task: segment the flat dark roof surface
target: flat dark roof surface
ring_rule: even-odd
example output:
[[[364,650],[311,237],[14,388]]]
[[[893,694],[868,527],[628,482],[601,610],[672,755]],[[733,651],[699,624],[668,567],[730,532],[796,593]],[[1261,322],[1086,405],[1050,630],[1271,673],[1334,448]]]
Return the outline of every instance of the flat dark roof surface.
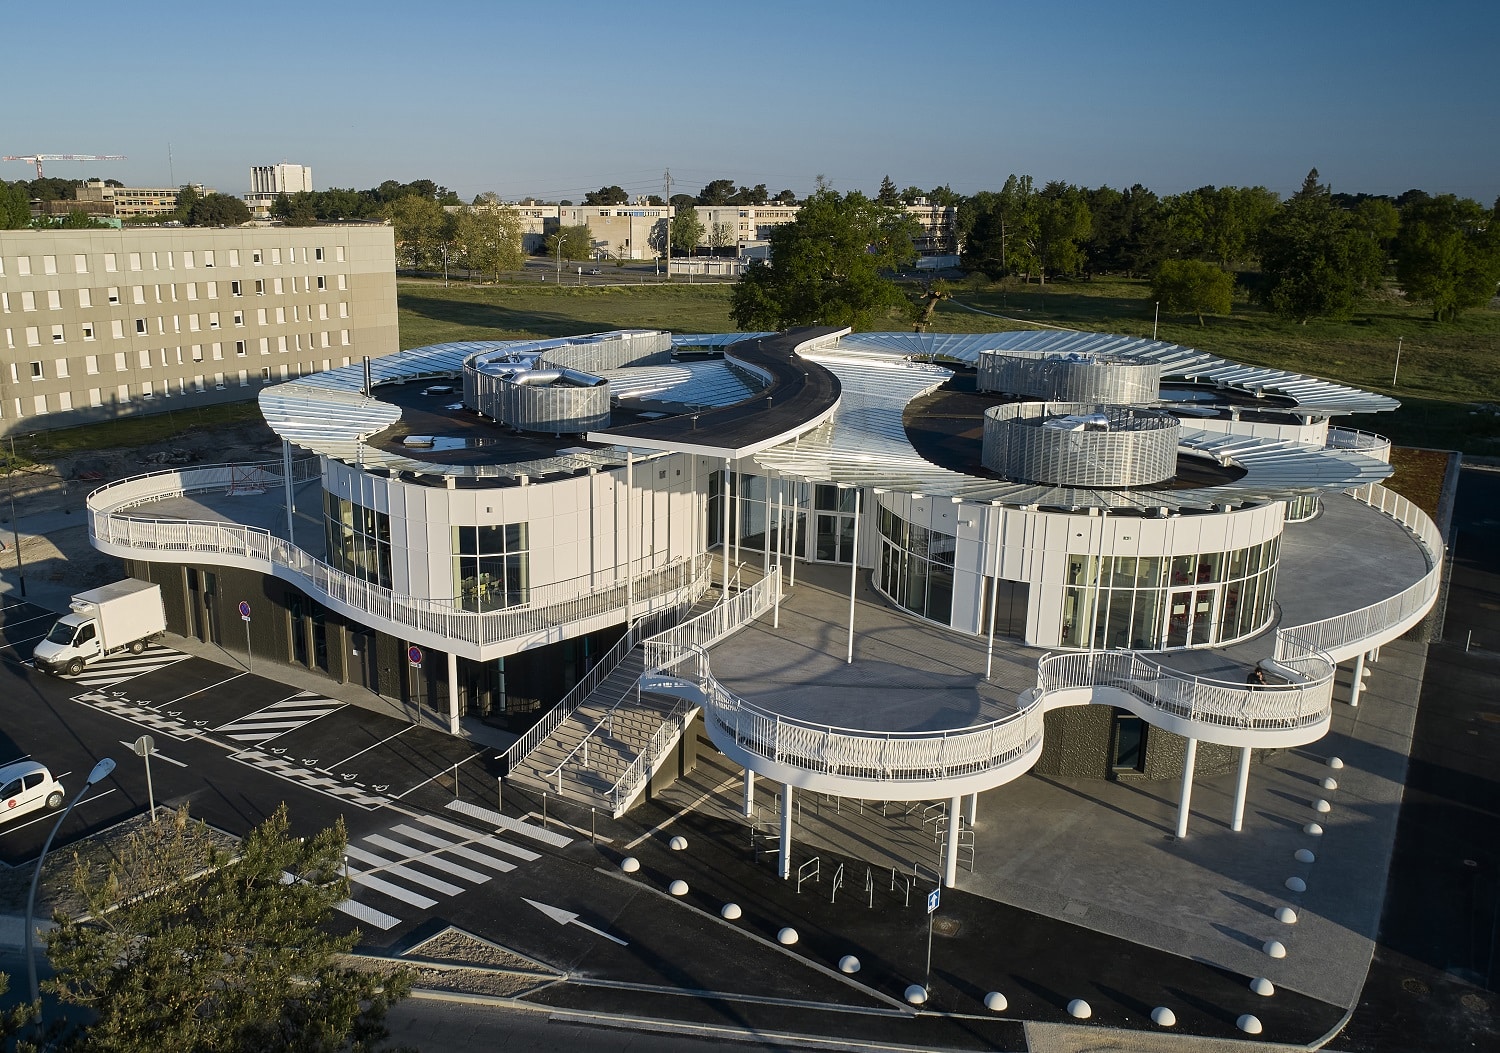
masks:
[[[835,327],[801,327],[772,336],[747,339],[727,346],[726,354],[766,371],[772,377],[769,385],[755,395],[736,404],[590,433],[598,441],[609,439],[629,446],[634,439],[653,443],[674,443],[738,450],[777,438],[818,417],[836,404],[842,389],[837,377],[826,368],[796,356],[795,347],[810,340],[844,331]]]

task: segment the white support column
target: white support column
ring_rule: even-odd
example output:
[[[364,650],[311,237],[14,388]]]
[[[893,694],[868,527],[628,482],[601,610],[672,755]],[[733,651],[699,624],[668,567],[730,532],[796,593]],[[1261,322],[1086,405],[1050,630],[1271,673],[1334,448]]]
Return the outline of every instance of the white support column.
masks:
[[[449,698],[449,733],[456,736],[460,733],[459,716],[459,697],[458,660],[456,654],[450,651],[447,656],[448,694]]]
[[[988,635],[985,678],[987,682],[992,676],[998,595],[998,570],[991,580],[992,584],[988,622]]]
[[[625,538],[625,553],[627,588],[627,597],[626,626],[633,624],[634,573],[632,537],[633,533],[633,513],[632,506],[634,487],[634,463],[633,452],[627,450],[627,465],[625,499],[626,507]]]
[[[764,475],[764,509],[762,538],[763,536],[763,565],[762,570],[763,576],[769,573],[771,562],[771,497],[770,474]]]
[[[959,833],[962,827],[961,798],[956,796],[949,799],[947,818],[947,835],[945,847],[943,886],[951,888],[956,886]]]
[[[718,489],[718,564],[723,570],[723,582],[720,582],[725,592],[729,592],[729,484],[733,479],[733,473],[729,468],[729,458],[724,458],[724,481]]]
[[[741,545],[741,535],[743,527],[743,474],[737,468],[733,473],[733,504],[732,527],[734,562],[737,567],[740,561]]]
[[[782,535],[784,519],[784,481],[778,478],[777,485],[777,502],[775,560],[774,564],[778,578],[782,571]],[[773,628],[779,628],[779,610],[781,589],[778,587],[773,600]],[[768,492],[768,521],[769,519],[769,490]]]
[[[781,798],[781,824],[778,869],[779,876],[784,879],[789,878],[791,867],[791,857],[790,853],[792,822],[792,806],[793,788],[791,784],[783,784]]]
[[[1188,737],[1181,786],[1176,834],[1177,839],[1185,839],[1187,832],[1197,745],[1197,740]]]
[[[295,546],[294,507],[295,502],[292,472],[292,455],[291,444],[289,440],[283,439],[282,448],[282,456],[285,494],[287,539],[290,544]]]
[[[849,623],[846,664],[852,664],[852,655],[854,639],[854,623],[857,581],[859,528],[861,512],[861,489],[855,488],[855,512],[852,544],[849,598]]]
[[[975,823],[977,818],[977,802],[978,792],[968,795],[965,799],[964,816],[966,824],[972,827]]]
[[[1241,748],[1238,767],[1231,828],[1234,833],[1242,831],[1244,810],[1247,794],[1252,747],[1246,746]]]
[[[1362,690],[1362,682],[1364,671],[1365,653],[1361,652],[1355,659],[1351,684],[1349,704],[1353,707],[1357,707],[1359,703],[1359,697]]]
[[[743,815],[748,818],[753,816],[754,812],[755,777],[754,772],[747,768],[744,773],[743,792]]]
[[[790,564],[789,577],[789,586],[795,587],[795,574],[797,554],[796,549],[796,527],[798,520],[797,491],[794,487],[792,503],[792,529],[789,541]],[[800,481],[796,486],[800,488]]]

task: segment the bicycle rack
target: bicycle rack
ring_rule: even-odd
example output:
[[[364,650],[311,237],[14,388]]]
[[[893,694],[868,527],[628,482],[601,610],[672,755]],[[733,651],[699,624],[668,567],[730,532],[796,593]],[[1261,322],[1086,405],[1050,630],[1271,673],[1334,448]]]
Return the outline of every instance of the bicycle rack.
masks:
[[[820,882],[820,857],[815,856],[797,868],[797,892],[800,893],[803,882],[809,878],[816,881]]]
[[[898,873],[897,869],[892,867],[891,891],[895,891],[899,885],[903,891],[904,905],[909,907],[910,893],[914,880],[903,873]]]
[[[874,885],[872,868],[867,867],[865,883],[865,890],[868,895],[869,905],[869,909],[873,909]]]
[[[841,862],[836,869],[832,883],[832,889],[830,903],[836,902],[837,893],[844,881],[845,866]]]

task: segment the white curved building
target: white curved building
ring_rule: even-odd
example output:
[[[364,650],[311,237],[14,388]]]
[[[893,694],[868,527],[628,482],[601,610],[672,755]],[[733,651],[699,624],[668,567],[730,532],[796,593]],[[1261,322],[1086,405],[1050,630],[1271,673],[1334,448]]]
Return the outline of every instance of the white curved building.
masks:
[[[1428,517],[1383,487],[1389,444],[1375,435],[1329,427],[1333,416],[1395,409],[1393,400],[1309,377],[1232,363],[1168,343],[1083,333],[860,334],[825,329],[699,337],[637,331],[549,341],[456,343],[410,351],[266,389],[260,405],[286,445],[281,464],[172,470],[103,487],[88,499],[94,544],[163,586],[173,630],[235,646],[238,598],[256,607],[254,654],[303,665],[415,705],[459,733],[467,720],[489,721],[519,735],[502,772],[625,810],[668,758],[692,762],[683,731],[700,712],[712,743],[745,770],[747,807],[757,774],[782,786],[782,873],[789,864],[790,806],[796,787],[873,800],[947,800],[953,825],[973,816],[976,794],[1019,777],[1054,751],[1118,759],[1128,736],[1142,771],[1181,773],[1181,837],[1200,742],[1238,769],[1237,830],[1254,749],[1310,743],[1329,727],[1336,662],[1362,657],[1420,621],[1436,598],[1443,544]],[[1314,590],[1317,523],[1379,537],[1392,551],[1387,579]],[[854,657],[861,587],[892,628],[928,634],[925,654],[905,663]],[[736,633],[753,622],[787,652],[783,680],[771,686],[736,648]],[[782,608],[819,593],[825,618],[818,648],[779,626]],[[1092,704],[1110,721],[1060,744],[1049,712]],[[848,595],[848,639],[831,614],[836,578]],[[996,660],[1026,679],[995,675]],[[640,693],[608,687],[622,675]],[[1246,683],[1257,664],[1268,682]]]

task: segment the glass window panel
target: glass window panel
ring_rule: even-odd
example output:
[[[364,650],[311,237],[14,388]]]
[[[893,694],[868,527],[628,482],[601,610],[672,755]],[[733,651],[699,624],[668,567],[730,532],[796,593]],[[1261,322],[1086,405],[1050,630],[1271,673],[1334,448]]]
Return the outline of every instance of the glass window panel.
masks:
[[[1234,580],[1244,577],[1247,553],[1244,549],[1234,550],[1229,555],[1229,566],[1225,576],[1226,580]]]
[[[1203,553],[1198,557],[1197,574],[1197,582],[1201,584],[1219,581],[1222,564],[1222,553]]]
[[[957,537],[941,534],[933,534],[930,543],[930,558],[934,561],[950,567],[955,564],[956,545]]]
[[[1139,591],[1135,593],[1131,629],[1131,646],[1136,649],[1155,649],[1160,645],[1161,621],[1164,592],[1158,589]]]
[[[1138,560],[1136,576],[1136,587],[1141,588],[1160,588],[1163,560],[1159,557],[1142,557]]]
[[[1171,585],[1180,585],[1189,583],[1193,580],[1196,560],[1191,556],[1173,556],[1171,562],[1170,581]]]
[[[1130,590],[1115,590],[1110,593],[1110,601],[1105,633],[1105,646],[1114,649],[1122,649],[1130,646],[1130,633],[1131,611],[1135,593]]]
[[[1109,558],[1109,584],[1118,588],[1128,588],[1133,587],[1135,580],[1137,558],[1132,556],[1117,556]]]
[[[953,585],[953,571],[948,567],[938,564],[930,565],[927,617],[940,623],[947,624],[951,621],[951,616]]]

